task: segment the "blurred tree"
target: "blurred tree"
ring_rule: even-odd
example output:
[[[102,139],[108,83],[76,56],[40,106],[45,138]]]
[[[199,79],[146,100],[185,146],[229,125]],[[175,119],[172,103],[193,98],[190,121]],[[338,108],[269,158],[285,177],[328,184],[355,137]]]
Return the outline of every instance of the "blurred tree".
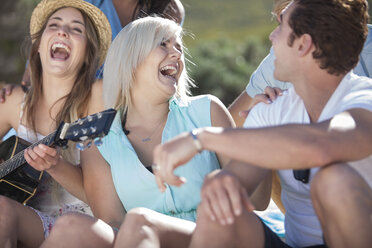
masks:
[[[245,42],[239,43],[228,38],[221,38],[215,41],[202,44],[193,49],[190,49],[191,58],[188,67],[190,70],[190,76],[194,81],[197,87],[192,90],[193,95],[210,93],[220,98],[225,105],[229,105],[246,86],[252,73],[256,68],[260,62],[269,51],[269,46],[268,42],[262,42],[257,39],[251,37]]]
[[[29,32],[29,21],[32,11],[38,0],[2,0],[0,11],[0,34],[1,32],[0,41],[0,81],[2,80],[13,83],[19,83],[21,79],[25,64],[26,56],[22,51],[23,43]]]

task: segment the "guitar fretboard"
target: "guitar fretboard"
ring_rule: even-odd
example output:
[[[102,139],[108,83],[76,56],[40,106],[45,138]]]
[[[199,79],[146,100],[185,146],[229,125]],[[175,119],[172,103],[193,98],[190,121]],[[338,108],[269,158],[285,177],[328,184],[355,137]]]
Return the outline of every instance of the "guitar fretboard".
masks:
[[[4,162],[0,165],[0,179],[7,175],[11,172],[18,168],[20,166],[27,162],[26,161],[24,157],[24,149],[16,154],[11,158]],[[48,146],[52,145],[56,131],[54,131],[39,141],[29,146],[28,148],[32,148],[40,144],[44,144]]]

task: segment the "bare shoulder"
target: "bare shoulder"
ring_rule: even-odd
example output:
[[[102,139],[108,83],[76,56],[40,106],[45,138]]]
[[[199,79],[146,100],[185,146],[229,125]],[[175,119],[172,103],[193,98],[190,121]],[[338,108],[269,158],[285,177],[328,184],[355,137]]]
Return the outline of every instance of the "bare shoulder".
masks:
[[[235,127],[235,124],[231,115],[224,104],[216,97],[212,97],[211,100],[211,116],[212,126],[232,127]]]
[[[102,79],[95,81],[92,88],[91,97],[89,103],[88,110],[88,114],[91,114],[99,112],[103,110],[104,109],[102,93],[103,88],[103,84]]]
[[[15,86],[17,87],[13,88],[11,95],[7,96],[6,97],[5,102],[1,103],[0,104],[0,108],[2,112],[5,111],[9,114],[13,115],[17,113],[20,113],[22,103],[24,99],[25,94],[21,86]]]
[[[15,130],[18,126],[20,115],[21,107],[25,94],[20,86],[16,86],[13,90],[11,95],[7,96],[6,97],[5,102],[1,103],[0,104],[0,133],[2,133],[11,128],[15,128]]]

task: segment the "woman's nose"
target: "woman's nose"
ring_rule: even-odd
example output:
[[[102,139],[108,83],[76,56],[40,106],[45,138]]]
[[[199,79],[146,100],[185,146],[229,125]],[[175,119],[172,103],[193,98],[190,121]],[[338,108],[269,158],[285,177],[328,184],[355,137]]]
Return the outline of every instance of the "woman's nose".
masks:
[[[177,47],[172,47],[170,51],[170,56],[173,57],[177,58],[178,59],[181,57],[182,53]]]
[[[58,30],[58,35],[64,37],[68,38],[66,37],[68,37],[68,32],[67,27],[63,26]]]

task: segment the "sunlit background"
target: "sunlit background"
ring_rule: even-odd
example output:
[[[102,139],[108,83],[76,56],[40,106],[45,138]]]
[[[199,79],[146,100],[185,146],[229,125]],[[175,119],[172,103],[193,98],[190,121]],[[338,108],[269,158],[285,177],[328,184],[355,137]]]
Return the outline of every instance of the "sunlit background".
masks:
[[[186,13],[184,28],[188,34],[184,39],[189,51],[188,59],[195,64],[187,63],[191,76],[199,88],[193,89],[193,94],[208,93],[216,95],[227,105],[245,88],[251,74],[268,52],[270,45],[268,36],[276,24],[271,15],[273,0],[181,0],[185,7]],[[12,83],[20,83],[26,60],[26,53],[22,52],[23,42],[28,32],[29,21],[32,10],[40,0],[2,0],[0,10],[0,81]],[[368,0],[370,7],[372,0]]]

